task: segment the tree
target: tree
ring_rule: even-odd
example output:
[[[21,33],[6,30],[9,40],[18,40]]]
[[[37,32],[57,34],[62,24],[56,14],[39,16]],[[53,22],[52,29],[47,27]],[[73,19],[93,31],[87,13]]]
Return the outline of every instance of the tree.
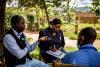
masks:
[[[95,12],[97,14],[95,15],[100,15],[100,0],[93,0],[93,4],[92,2],[93,7],[91,8],[91,12]]]
[[[3,43],[2,39],[4,35],[5,30],[4,29],[5,16],[5,10],[6,4],[6,0],[0,0],[0,57],[3,53],[3,48],[2,41]]]
[[[47,20],[49,23],[49,18],[47,10],[47,8],[45,0],[19,0],[19,7],[23,7],[21,6],[28,7],[33,7],[34,5],[34,7],[38,6],[39,8],[44,9],[46,14]]]
[[[60,3],[65,0],[19,0],[19,7],[22,6],[27,7],[31,7],[35,6],[36,7],[37,6],[42,9],[45,10],[46,18],[47,16],[47,21],[49,22],[48,7],[46,3],[53,3],[53,6],[57,6],[57,7],[62,4]]]
[[[5,10],[6,4],[6,0],[0,0],[0,4],[1,2],[0,7],[0,39],[4,33],[4,28],[5,16]]]
[[[68,21],[69,23],[71,18],[70,13],[70,4],[69,4],[71,0],[66,0],[67,4],[67,13],[68,19],[67,17]]]

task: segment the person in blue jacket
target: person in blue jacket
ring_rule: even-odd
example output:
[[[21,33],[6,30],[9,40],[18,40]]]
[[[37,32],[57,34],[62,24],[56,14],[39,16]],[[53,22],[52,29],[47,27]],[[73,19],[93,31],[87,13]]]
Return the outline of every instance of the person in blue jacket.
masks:
[[[78,36],[78,40],[77,41],[78,49],[80,49],[74,52],[72,52],[68,54],[66,54],[66,56],[62,59],[62,63],[73,64],[79,65],[85,67],[96,67],[96,65],[100,65],[100,54],[97,49],[93,46],[93,44],[96,39],[97,34],[95,30],[96,29],[90,28],[92,27],[88,27],[83,29],[79,32]]]
[[[57,58],[50,55],[45,52],[49,50],[55,51],[60,50],[64,52],[64,48],[63,50],[65,44],[64,37],[62,30],[60,29],[61,25],[61,20],[57,18],[54,18],[53,21],[50,22],[50,26],[39,32],[39,38],[43,36],[48,36],[48,41],[42,42],[39,43],[40,53],[43,59],[46,63],[52,62],[52,61],[57,59]]]

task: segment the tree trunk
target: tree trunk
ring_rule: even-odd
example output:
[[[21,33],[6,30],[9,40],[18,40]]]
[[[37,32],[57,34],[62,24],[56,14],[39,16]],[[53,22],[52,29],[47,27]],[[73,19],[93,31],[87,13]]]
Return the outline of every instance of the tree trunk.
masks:
[[[49,22],[49,18],[47,10],[47,7],[45,7],[45,11],[47,19],[48,23]]]
[[[2,39],[4,35],[4,30],[5,32],[4,28],[5,16],[5,10],[6,4],[6,0],[0,0],[0,57],[3,52],[2,47],[2,41],[3,43]]]
[[[72,0],[66,0],[67,6],[67,19],[69,23],[70,21],[70,13],[69,15],[70,11],[69,13],[70,9],[70,1]]]
[[[46,4],[44,0],[43,0],[44,6],[44,8],[46,15],[48,23],[49,26],[49,17]]]

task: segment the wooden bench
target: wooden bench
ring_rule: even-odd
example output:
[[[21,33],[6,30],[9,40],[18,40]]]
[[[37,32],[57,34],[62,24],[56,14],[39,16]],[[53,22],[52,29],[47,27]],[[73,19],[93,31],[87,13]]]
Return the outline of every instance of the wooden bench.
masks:
[[[72,64],[65,64],[55,61],[53,63],[53,67],[80,67],[80,66]]]

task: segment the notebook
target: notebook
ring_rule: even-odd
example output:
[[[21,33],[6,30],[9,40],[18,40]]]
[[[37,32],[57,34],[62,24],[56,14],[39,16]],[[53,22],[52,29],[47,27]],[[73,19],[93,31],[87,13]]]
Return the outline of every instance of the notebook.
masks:
[[[58,50],[54,52],[50,50],[48,51],[46,51],[46,53],[58,58],[61,59],[65,56],[65,53],[59,50]]]

